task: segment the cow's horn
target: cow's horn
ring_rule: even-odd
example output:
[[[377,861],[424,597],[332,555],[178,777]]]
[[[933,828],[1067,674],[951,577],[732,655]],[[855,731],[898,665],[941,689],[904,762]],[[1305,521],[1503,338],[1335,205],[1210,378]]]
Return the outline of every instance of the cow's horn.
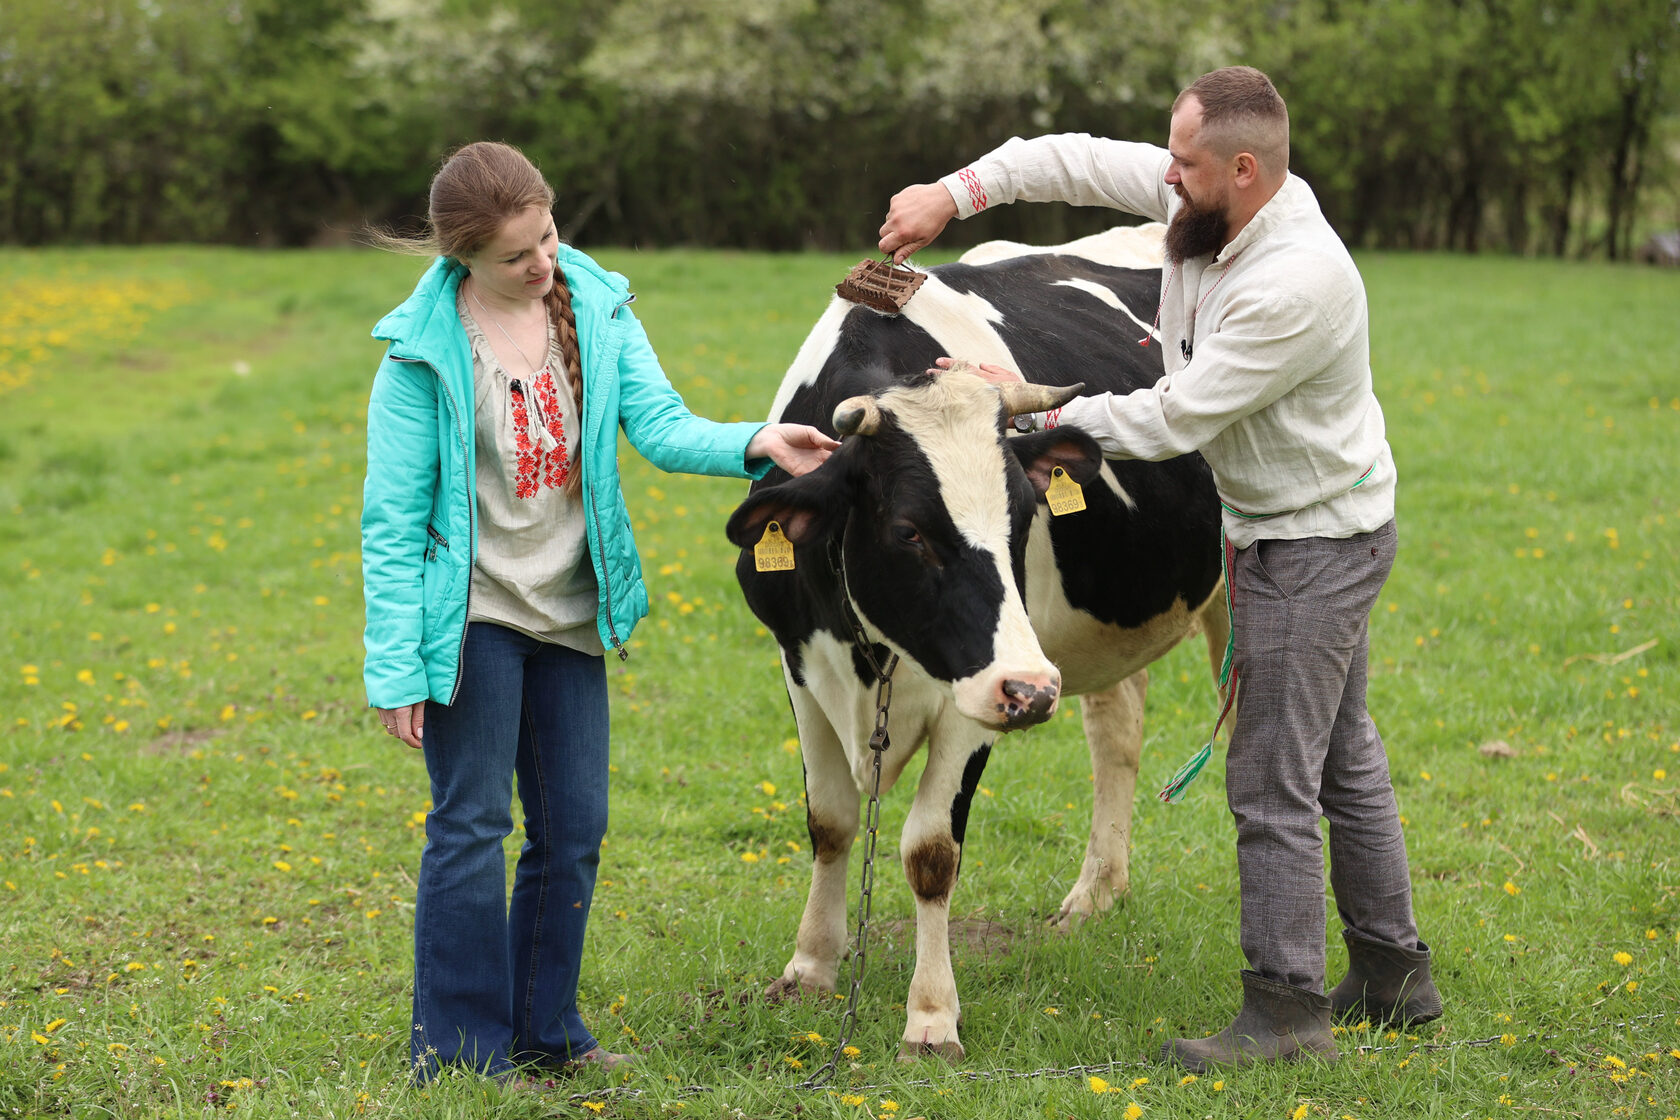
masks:
[[[832,415],[832,422],[837,432],[843,436],[857,435],[872,436],[878,430],[881,418],[880,411],[873,396],[859,395],[844,400],[835,409]]]
[[[1006,416],[1014,416],[1034,412],[1045,411],[1063,406],[1082,392],[1085,386],[1081,383],[1060,387],[1018,382],[1010,382],[998,386]]]

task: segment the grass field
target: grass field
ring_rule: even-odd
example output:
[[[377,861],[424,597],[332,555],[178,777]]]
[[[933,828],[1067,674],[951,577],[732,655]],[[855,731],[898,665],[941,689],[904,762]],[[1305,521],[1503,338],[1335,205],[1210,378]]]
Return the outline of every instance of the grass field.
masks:
[[[656,609],[610,674],[615,711],[613,811],[584,974],[584,1013],[609,1044],[646,1050],[626,1085],[595,1074],[516,1094],[462,1076],[417,1089],[407,1079],[411,915],[428,792],[421,760],[377,733],[360,689],[359,513],[366,392],[379,352],[367,329],[410,288],[418,263],[361,252],[269,253],[187,250],[0,251],[0,1116],[144,1117],[217,1112],[273,1117],[799,1116],[836,1117],[1675,1117],[1680,1099],[1680,275],[1594,264],[1397,255],[1362,256],[1373,309],[1374,365],[1400,473],[1401,557],[1373,618],[1371,704],[1388,742],[1414,868],[1417,912],[1449,1010],[1415,1034],[1345,1033],[1343,1062],[1191,1079],[1149,1061],[1163,1037],[1221,1027],[1237,1006],[1237,886],[1220,756],[1180,806],[1138,805],[1131,898],[1070,936],[1044,928],[1082,856],[1090,772],[1073,705],[1049,726],[1001,741],[976,802],[954,910],[966,1064],[893,1062],[912,957],[909,892],[892,858],[906,800],[886,803],[872,945],[851,1069],[824,1092],[793,1088],[832,1048],[840,1003],[767,1004],[755,996],[789,955],[810,866],[796,746],[772,642],[742,605],[721,527],[744,484],[660,475],[627,452],[626,481]],[[640,316],[695,411],[721,419],[758,417],[833,284],[857,257],[601,252],[635,281]],[[1155,668],[1141,785],[1154,790],[1192,748],[1213,714],[1202,654],[1185,647]],[[1331,975],[1345,960],[1332,922]]]

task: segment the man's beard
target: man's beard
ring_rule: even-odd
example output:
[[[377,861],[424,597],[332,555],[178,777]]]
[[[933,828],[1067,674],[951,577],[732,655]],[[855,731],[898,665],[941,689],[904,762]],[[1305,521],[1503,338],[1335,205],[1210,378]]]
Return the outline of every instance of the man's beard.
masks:
[[[1165,238],[1165,250],[1170,261],[1176,265],[1190,258],[1213,254],[1222,248],[1225,242],[1228,220],[1226,208],[1222,206],[1204,209],[1200,207],[1180,188],[1178,193],[1184,203],[1171,220]]]

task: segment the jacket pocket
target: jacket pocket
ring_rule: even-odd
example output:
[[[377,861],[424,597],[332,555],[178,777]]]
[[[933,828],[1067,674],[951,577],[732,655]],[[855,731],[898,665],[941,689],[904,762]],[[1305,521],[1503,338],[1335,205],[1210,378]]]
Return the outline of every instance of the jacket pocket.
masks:
[[[449,551],[449,541],[433,526],[428,524],[427,531],[430,541],[425,554],[426,562],[432,562],[437,560],[440,547],[444,551]]]

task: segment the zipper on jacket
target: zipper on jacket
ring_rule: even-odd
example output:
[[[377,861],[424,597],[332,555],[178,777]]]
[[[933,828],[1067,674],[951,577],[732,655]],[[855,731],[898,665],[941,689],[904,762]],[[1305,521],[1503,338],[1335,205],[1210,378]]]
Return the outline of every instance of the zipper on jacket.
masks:
[[[601,540],[601,529],[595,490],[591,481],[586,483],[592,519],[595,526],[594,552],[601,558],[601,570],[605,577],[600,584],[605,601],[608,634],[621,662],[628,661],[629,651],[618,636],[612,610],[611,573]],[[616,318],[617,313],[636,299],[635,293],[627,293],[625,298],[615,307],[611,318]],[[585,418],[580,415],[580,425]]]
[[[600,522],[594,487],[591,482],[587,487],[592,515],[596,531],[596,549],[601,558],[604,578],[601,585],[605,599],[609,635],[621,662],[628,661],[628,651],[617,634],[612,611],[611,575],[607,558],[600,542]]]
[[[416,364],[425,364],[432,370],[447,398],[461,450],[462,462],[467,463],[468,449],[457,402],[446,380],[435,366],[421,360],[402,357],[393,353],[389,356],[393,361]],[[458,695],[464,671],[464,651],[470,615],[471,581],[469,572],[460,641],[457,649],[456,677],[448,703],[452,705]],[[474,540],[475,502],[468,498],[468,541]],[[428,525],[428,533],[447,548],[447,542]]]
[[[428,562],[435,561],[440,547],[445,550],[449,550],[448,542],[433,526],[428,525],[427,532],[433,543],[428,549],[425,558]]]

